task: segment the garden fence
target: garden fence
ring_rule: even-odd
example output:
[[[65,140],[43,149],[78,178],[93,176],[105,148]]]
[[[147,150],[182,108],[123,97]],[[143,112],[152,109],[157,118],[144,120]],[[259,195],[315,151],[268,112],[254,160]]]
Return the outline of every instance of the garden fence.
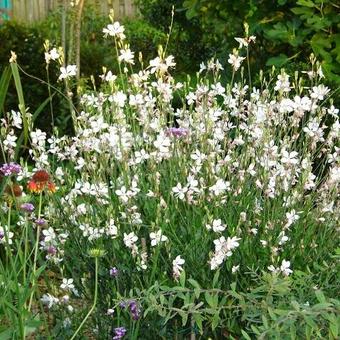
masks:
[[[44,18],[49,12],[66,3],[70,4],[72,1],[68,0],[0,0],[0,24],[2,19],[12,19],[23,22],[33,22]],[[120,18],[128,16],[134,16],[136,13],[136,7],[134,4],[134,0],[86,0],[85,3],[94,5],[101,14],[108,14],[113,8],[116,18]]]

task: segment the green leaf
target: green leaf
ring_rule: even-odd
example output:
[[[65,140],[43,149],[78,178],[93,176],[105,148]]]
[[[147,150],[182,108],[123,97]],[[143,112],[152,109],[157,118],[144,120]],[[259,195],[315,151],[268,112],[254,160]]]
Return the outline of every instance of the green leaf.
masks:
[[[11,328],[7,328],[6,330],[0,333],[0,340],[6,340],[13,339],[12,333],[13,335],[13,329]]]
[[[298,0],[297,3],[298,5],[305,6],[311,8],[312,8],[316,7],[315,3],[311,0]]]
[[[273,65],[280,68],[281,67],[289,61],[289,57],[288,56],[284,54],[280,54],[279,56],[269,58],[266,63],[267,66],[273,66]]]
[[[320,290],[316,290],[315,293],[317,300],[321,303],[325,303],[326,301],[326,299],[322,291]]]
[[[4,113],[4,108],[5,100],[8,89],[9,84],[12,76],[11,69],[8,67],[6,67],[3,72],[0,79],[0,113]]]
[[[14,80],[19,102],[19,109],[21,113],[23,122],[24,146],[28,145],[27,144],[28,136],[28,121],[26,113],[26,109],[21,81],[19,73],[18,66],[16,62],[14,62],[10,63],[10,64]]]
[[[180,311],[178,312],[182,319],[182,326],[185,326],[187,322],[188,318],[188,314],[187,313],[183,311]]]
[[[338,339],[339,331],[339,325],[338,321],[340,320],[336,320],[335,316],[334,318],[335,320],[334,322],[330,322],[329,328],[330,326],[330,331],[332,335],[335,338],[333,339]]]
[[[213,288],[217,288],[217,284],[219,279],[220,272],[218,269],[214,275],[212,285]]]
[[[326,50],[331,48],[331,42],[327,34],[323,33],[316,33],[312,38],[310,42],[312,49],[316,56],[320,56],[327,62],[332,62],[332,57],[330,53],[330,52]]]
[[[205,299],[209,306],[213,308],[214,307],[214,303],[213,298],[211,294],[207,292],[205,292]]]
[[[241,332],[243,336],[246,340],[251,340],[251,337],[243,330],[241,330]]]
[[[216,329],[220,321],[219,315],[217,312],[213,317],[212,323],[211,327],[213,331]]]
[[[202,322],[203,318],[202,317],[199,313],[195,313],[194,312],[193,317],[198,327],[201,334],[203,334],[203,327]]]
[[[183,270],[180,275],[180,283],[182,287],[185,287],[186,275],[185,271]]]
[[[196,280],[190,278],[189,280],[188,278],[188,282],[195,288],[201,289],[199,288],[201,288],[199,284]]]

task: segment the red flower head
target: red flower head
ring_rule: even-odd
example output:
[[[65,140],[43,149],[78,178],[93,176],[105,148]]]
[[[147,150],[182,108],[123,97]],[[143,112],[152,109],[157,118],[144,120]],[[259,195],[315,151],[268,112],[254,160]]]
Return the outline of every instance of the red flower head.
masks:
[[[50,176],[46,170],[37,170],[32,177],[33,178],[29,181],[27,186],[29,191],[33,192],[34,193],[41,193],[46,187],[48,191],[53,193],[57,190],[54,183],[50,181]]]

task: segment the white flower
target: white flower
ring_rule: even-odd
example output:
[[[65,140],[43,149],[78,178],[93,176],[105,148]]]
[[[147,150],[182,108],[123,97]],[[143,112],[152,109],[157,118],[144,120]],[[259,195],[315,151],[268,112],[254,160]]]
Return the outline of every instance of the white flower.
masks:
[[[163,235],[161,230],[156,231],[158,232],[151,232],[150,234],[151,242],[151,246],[153,246],[153,247],[159,244],[159,243],[167,241],[169,239],[164,235]]]
[[[67,65],[65,69],[65,67],[61,67],[60,70],[61,73],[58,79],[58,80],[67,79],[71,77],[76,75],[77,70],[77,66],[75,65]]]
[[[110,219],[109,222],[108,226],[107,227],[107,234],[111,236],[113,238],[117,236],[118,232],[118,230],[115,224],[115,223],[114,219]]]
[[[229,56],[228,63],[231,64],[235,72],[236,71],[240,68],[242,62],[245,58],[246,57],[242,57],[238,56],[237,52],[232,53],[234,54],[229,54]]]
[[[122,49],[120,50],[120,54],[118,58],[119,62],[125,62],[129,64],[134,64],[134,52],[133,52],[128,48],[124,49]]]
[[[128,189],[124,186],[121,187],[121,188],[115,191],[115,192],[119,198],[119,199],[125,203],[127,203],[128,202],[130,197],[132,197],[133,193],[131,190],[126,190]]]
[[[8,240],[8,245],[10,245],[14,242],[12,242],[12,237],[13,239],[14,233],[12,232],[6,232],[4,228],[0,226],[0,244],[5,244]]]
[[[289,75],[288,75],[283,72],[283,73],[277,76],[278,79],[274,88],[275,91],[290,92],[290,88]]]
[[[104,36],[106,37],[107,35],[119,38],[120,40],[124,40],[125,39],[125,35],[124,33],[125,29],[124,26],[120,25],[120,23],[119,22],[115,22],[112,24],[108,24],[106,28],[103,29]]]
[[[117,76],[112,73],[113,72],[109,70],[105,75],[105,73],[99,77],[104,81],[111,82],[114,82],[117,78]]]
[[[137,242],[138,238],[135,234],[136,233],[132,232],[128,234],[124,233],[124,244],[129,248],[133,248],[135,243]]]
[[[251,42],[255,42],[256,38],[255,36],[251,36],[244,38],[240,38],[236,37],[234,38],[239,44],[239,48],[240,50],[243,46],[248,47],[248,46]]]
[[[112,97],[112,101],[116,104],[121,108],[123,108],[127,99],[127,97],[125,93],[121,91],[117,91]]]
[[[185,260],[180,257],[182,256],[178,255],[173,261],[172,263],[173,267],[173,276],[175,280],[179,280],[178,279],[180,275],[183,270],[183,268],[182,267],[185,262]]]
[[[239,271],[240,265],[236,265],[238,266],[233,266],[232,269],[232,273],[237,273],[235,272]]]
[[[294,272],[290,269],[290,261],[283,260],[281,265],[280,269],[283,274],[283,275],[288,276],[292,273]]]
[[[44,306],[45,304],[49,310],[51,308],[55,305],[59,303],[59,299],[55,297],[50,294],[46,293],[48,294],[44,294],[40,300]]]
[[[290,165],[294,165],[298,164],[299,161],[298,160],[296,157],[298,156],[298,152],[294,151],[290,152],[290,153],[285,150],[283,150],[281,154],[281,162],[284,164]]]
[[[226,228],[226,226],[222,223],[221,219],[215,219],[217,220],[213,220],[212,225],[212,226],[208,224],[207,223],[206,227],[209,231],[211,229],[215,232],[221,232],[225,230]]]
[[[73,283],[73,279],[72,278],[70,279],[63,278],[62,283],[60,286],[61,289],[66,290],[73,290],[75,287]]]
[[[226,181],[225,181],[222,179],[218,179],[216,183],[208,189],[216,196],[218,196],[220,195],[226,191],[230,190],[230,182]]]
[[[10,132],[6,137],[4,141],[3,140],[4,149],[5,151],[9,151],[14,149],[16,147],[16,143],[17,137],[12,133],[14,132]]]
[[[112,308],[110,308],[108,309],[106,314],[110,316],[114,315],[115,310]]]
[[[50,50],[49,55],[50,53],[50,58],[53,60],[57,60],[60,56],[60,54],[56,48],[52,48],[54,49]]]
[[[330,91],[327,87],[322,84],[318,86],[314,86],[312,89],[311,95],[311,98],[318,100],[323,100],[324,98]]]
[[[186,187],[182,187],[181,183],[178,183],[177,186],[176,186],[172,188],[172,192],[174,193],[174,196],[182,200],[185,198],[185,194],[188,190],[188,188]]]
[[[59,59],[60,55],[60,54],[56,48],[54,48],[48,52],[45,52],[45,60],[48,65],[50,62],[50,60],[54,60],[54,61]]]
[[[22,120],[20,112],[17,112],[13,110],[11,110],[12,120],[12,125],[17,128],[20,129],[22,128]]]
[[[45,242],[49,242],[53,241],[56,237],[56,235],[53,228],[51,227],[49,227],[49,228],[42,231],[42,234],[45,236],[44,241]]]
[[[32,145],[37,148],[41,149],[41,148],[43,149],[45,145],[46,137],[46,133],[40,130],[41,129],[36,129],[36,130],[31,132],[30,135],[30,136],[32,140]]]

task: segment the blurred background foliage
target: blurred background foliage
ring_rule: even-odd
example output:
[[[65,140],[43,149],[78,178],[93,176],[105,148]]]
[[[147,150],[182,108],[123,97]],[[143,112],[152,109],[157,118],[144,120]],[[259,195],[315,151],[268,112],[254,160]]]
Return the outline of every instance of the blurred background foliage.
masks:
[[[174,19],[167,54],[174,54],[177,65],[174,76],[179,80],[197,71],[201,62],[215,56],[225,65],[229,54],[238,44],[233,37],[244,37],[244,22],[249,23],[249,35],[255,35],[257,40],[250,50],[250,63],[255,82],[259,69],[269,66],[284,67],[290,71],[301,70],[309,70],[308,62],[310,54],[314,53],[318,60],[322,62],[323,71],[326,77],[325,83],[333,87],[340,86],[340,3],[330,0],[224,0],[136,0],[140,15],[134,18],[126,18],[120,21],[125,25],[127,38],[133,51],[142,53],[144,62],[156,56],[158,45],[165,45],[170,28],[172,7],[174,7]],[[11,49],[17,53],[19,63],[25,71],[38,78],[46,80],[46,74],[44,58],[44,42],[47,38],[52,46],[62,46],[62,18],[64,13],[59,8],[42,21],[27,25],[10,20],[0,25],[0,75],[8,63]],[[82,16],[80,58],[82,84],[91,86],[90,78],[92,74],[98,85],[103,66],[118,73],[113,42],[109,39],[104,39],[102,30],[109,22],[108,17],[104,16],[92,5],[86,4]],[[26,77],[23,81],[25,97],[30,108],[35,108],[49,96],[47,86],[34,79]],[[64,100],[55,95],[53,102],[61,113],[57,115],[57,125],[63,127],[67,125],[68,110]],[[6,110],[17,109],[17,102],[14,86],[10,86],[6,102]],[[71,27],[74,16],[68,12],[66,31],[68,49],[72,43]],[[50,71],[51,83],[56,84],[58,71],[55,65]],[[46,127],[46,122],[41,118],[41,124]],[[230,72],[226,71],[225,77],[227,80]]]

